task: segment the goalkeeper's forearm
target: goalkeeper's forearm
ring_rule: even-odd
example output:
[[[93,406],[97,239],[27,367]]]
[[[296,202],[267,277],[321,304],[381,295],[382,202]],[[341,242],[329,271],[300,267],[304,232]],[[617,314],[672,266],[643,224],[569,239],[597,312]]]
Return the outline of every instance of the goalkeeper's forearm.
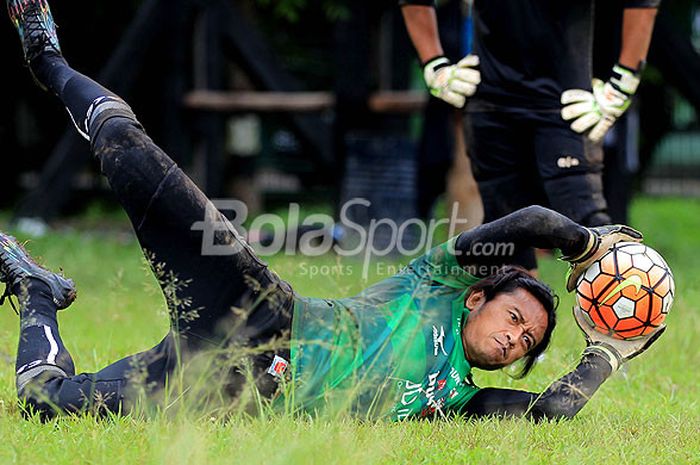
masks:
[[[564,255],[575,256],[583,252],[587,246],[590,235],[585,228],[566,217],[552,210],[538,206],[531,206],[512,213],[504,217],[463,233],[458,238],[456,244],[457,261],[464,267],[489,267],[513,262],[514,257],[531,247],[547,249],[560,249]]]
[[[462,412],[471,416],[495,416],[500,417],[525,416],[534,420],[563,418],[568,419],[573,418],[583,407],[606,379],[610,376],[612,369],[608,361],[597,354],[585,354],[578,365],[574,370],[555,382],[541,394],[515,390],[492,388],[485,388],[476,393]]]
[[[640,70],[641,66],[646,60],[650,44],[657,11],[655,7],[644,7],[642,8],[627,8],[624,12],[622,28],[622,42],[619,60],[619,63],[628,68],[634,70]]]

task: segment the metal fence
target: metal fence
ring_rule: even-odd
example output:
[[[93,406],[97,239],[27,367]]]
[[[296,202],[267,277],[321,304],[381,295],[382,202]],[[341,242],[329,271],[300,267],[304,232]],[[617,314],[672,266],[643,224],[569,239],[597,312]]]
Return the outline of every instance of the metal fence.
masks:
[[[700,197],[700,124],[695,109],[684,99],[676,93],[672,93],[672,130],[663,137],[656,147],[649,164],[643,172],[642,192],[653,195],[675,195]]]

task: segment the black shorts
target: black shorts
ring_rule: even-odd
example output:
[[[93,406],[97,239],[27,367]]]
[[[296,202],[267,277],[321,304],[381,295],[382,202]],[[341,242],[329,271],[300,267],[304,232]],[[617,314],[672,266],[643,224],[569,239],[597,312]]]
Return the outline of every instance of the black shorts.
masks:
[[[474,101],[469,104],[466,128],[467,140],[475,178],[479,185],[485,209],[485,221],[496,219],[525,206],[536,204],[547,206],[580,223],[586,223],[587,219],[600,212],[605,212],[606,204],[603,194],[602,181],[603,155],[600,147],[588,142],[586,138],[572,131],[560,115],[559,110],[543,111],[531,111],[524,109],[499,107],[479,101]]]

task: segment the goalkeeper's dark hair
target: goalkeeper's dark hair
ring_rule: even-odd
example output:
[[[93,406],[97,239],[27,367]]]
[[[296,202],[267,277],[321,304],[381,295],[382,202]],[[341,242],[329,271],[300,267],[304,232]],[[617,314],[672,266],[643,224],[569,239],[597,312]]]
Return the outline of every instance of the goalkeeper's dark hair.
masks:
[[[547,314],[547,325],[542,340],[522,358],[523,364],[522,369],[513,376],[519,379],[525,377],[532,369],[537,359],[547,348],[551,340],[551,336],[556,324],[556,310],[559,300],[549,286],[535,278],[524,268],[514,265],[508,265],[501,268],[498,272],[479,281],[470,287],[470,292],[483,291],[487,303],[501,293],[509,293],[521,288],[526,290],[542,304]]]

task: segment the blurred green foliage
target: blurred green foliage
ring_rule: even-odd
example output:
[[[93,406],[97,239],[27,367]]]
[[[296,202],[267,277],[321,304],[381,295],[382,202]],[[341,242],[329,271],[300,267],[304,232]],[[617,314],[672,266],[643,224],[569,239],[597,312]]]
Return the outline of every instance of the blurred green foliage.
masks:
[[[271,8],[277,18],[283,19],[291,23],[297,23],[305,12],[311,9],[320,9],[329,21],[334,21],[346,19],[350,13],[347,4],[347,0],[319,0],[315,1],[305,0],[254,0],[260,5],[266,7]]]

